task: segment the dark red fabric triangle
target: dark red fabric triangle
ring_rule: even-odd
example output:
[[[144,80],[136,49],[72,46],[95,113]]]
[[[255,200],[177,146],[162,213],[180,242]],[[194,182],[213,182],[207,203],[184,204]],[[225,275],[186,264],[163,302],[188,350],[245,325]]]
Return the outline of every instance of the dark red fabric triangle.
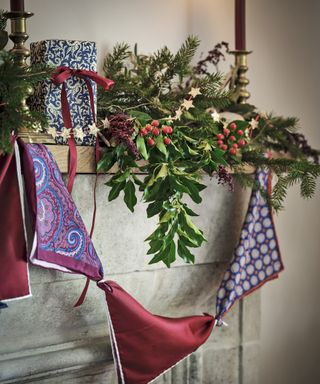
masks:
[[[0,255],[1,264],[0,269],[0,300],[6,300],[25,297],[30,295],[29,285],[27,259],[27,252],[24,233],[18,182],[16,167],[16,159],[14,154],[0,156]]]
[[[110,323],[110,336],[112,340],[114,357],[117,366],[118,382],[122,384],[147,384],[193,352],[205,342],[210,335],[216,320],[211,315],[194,316],[179,318],[171,318],[154,315],[144,308],[122,288],[114,281],[98,282],[99,287],[105,291]]]

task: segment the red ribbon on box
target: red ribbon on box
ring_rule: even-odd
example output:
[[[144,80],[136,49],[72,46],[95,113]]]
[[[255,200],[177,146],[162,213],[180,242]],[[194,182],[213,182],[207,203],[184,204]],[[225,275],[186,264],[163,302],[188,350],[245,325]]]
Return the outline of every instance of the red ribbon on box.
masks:
[[[84,79],[88,89],[93,119],[94,123],[96,120],[95,116],[94,99],[93,91],[90,79],[107,90],[114,85],[114,81],[103,77],[92,71],[80,69],[72,69],[65,66],[61,66],[56,69],[52,76],[52,81],[57,85],[62,85],[61,97],[62,115],[65,128],[73,128],[69,105],[66,90],[65,83],[70,77],[76,76]],[[71,193],[73,186],[76,173],[77,163],[76,143],[72,134],[68,141],[70,151],[69,156],[69,168],[68,191]]]

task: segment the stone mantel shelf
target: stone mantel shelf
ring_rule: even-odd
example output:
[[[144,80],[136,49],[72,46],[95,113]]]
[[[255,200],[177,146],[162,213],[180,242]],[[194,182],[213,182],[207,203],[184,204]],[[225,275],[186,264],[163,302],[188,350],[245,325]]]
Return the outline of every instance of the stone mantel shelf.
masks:
[[[95,153],[95,148],[87,146],[77,146],[77,174],[96,174]],[[66,145],[55,145],[47,144],[48,149],[50,150],[54,157],[60,169],[61,173],[68,173],[68,165],[69,147]],[[244,168],[246,173],[253,173],[255,168],[248,166]],[[117,167],[115,165],[108,173],[114,174],[117,171]],[[138,169],[136,173],[142,173]]]

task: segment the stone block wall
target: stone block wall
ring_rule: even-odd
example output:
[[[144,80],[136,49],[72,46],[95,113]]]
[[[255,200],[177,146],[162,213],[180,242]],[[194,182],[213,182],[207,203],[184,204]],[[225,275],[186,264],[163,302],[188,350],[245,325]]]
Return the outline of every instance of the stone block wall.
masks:
[[[139,203],[134,214],[130,213],[121,200],[107,202],[107,189],[104,185],[105,177],[100,175],[98,186],[98,212],[93,240],[97,251],[103,262],[106,278],[116,281],[153,313],[175,317],[215,312],[215,294],[238,239],[250,194],[237,188],[232,194],[209,178],[205,181],[210,185],[203,193],[203,204],[193,207],[200,215],[196,221],[204,231],[208,241],[197,253],[195,265],[186,265],[180,260],[169,270],[163,264],[148,266],[147,245],[144,240],[153,230],[156,220],[147,218],[143,204]],[[116,384],[116,380],[107,326],[106,310],[103,292],[91,283],[85,303],[79,308],[72,308],[85,284],[84,277],[31,267],[30,270],[33,298],[10,303],[8,309],[0,311],[0,383],[86,384]],[[260,312],[259,293],[255,293],[233,308],[225,319],[230,326],[215,329],[206,344],[156,381],[156,383],[185,384],[256,384],[259,346]],[[90,227],[93,201],[93,175],[77,175],[73,195],[86,224]]]

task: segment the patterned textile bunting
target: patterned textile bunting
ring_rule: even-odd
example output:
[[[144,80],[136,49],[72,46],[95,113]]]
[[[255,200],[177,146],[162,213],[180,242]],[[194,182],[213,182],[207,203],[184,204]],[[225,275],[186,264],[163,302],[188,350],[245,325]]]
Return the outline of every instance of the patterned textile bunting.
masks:
[[[222,318],[235,302],[259,287],[267,281],[276,277],[283,268],[270,207],[263,199],[259,191],[253,191],[240,240],[229,268],[225,274],[217,295],[217,318],[208,315],[171,318],[155,315],[149,312],[115,282],[103,280],[103,269],[80,215],[68,191],[55,161],[46,146],[38,144],[26,144],[19,142],[22,161],[22,169],[25,183],[24,187],[29,209],[21,210],[27,214],[26,221],[31,223],[30,236],[26,236],[30,249],[30,261],[36,265],[71,273],[80,273],[96,281],[98,285],[105,293],[111,340],[119,384],[146,384],[152,381],[193,352],[205,342],[210,335],[214,326],[223,324]],[[6,254],[1,255],[6,269],[0,269],[0,300],[28,294],[27,264],[25,258],[25,246],[20,202],[19,185],[22,192],[21,173],[18,165],[18,178],[17,179],[16,166],[13,158],[0,158],[0,204],[8,218],[1,223],[0,239],[4,245],[3,249],[12,250],[11,255],[16,254],[19,260],[5,258]],[[267,190],[270,180],[268,173],[260,170],[255,177],[261,187]],[[11,286],[6,275],[14,276],[20,282]]]
[[[51,268],[66,272],[83,274],[91,279],[98,281],[103,278],[103,271],[101,263],[79,213],[67,189],[55,160],[45,145],[37,144],[26,144],[19,142],[22,150],[23,170],[25,182],[26,194],[28,198],[32,226],[30,260],[34,264],[42,267]]]
[[[234,252],[234,255],[230,265],[223,278],[217,294],[216,311],[217,325],[221,325],[223,317],[236,301],[249,294],[270,280],[278,277],[278,273],[283,270],[283,266],[282,262],[271,209],[258,190],[253,190],[251,196],[249,206],[243,226],[239,243]],[[270,191],[271,185],[271,177],[266,171],[258,171],[256,174],[256,180],[263,189]]]
[[[14,153],[10,155],[0,155],[0,210],[1,214],[0,227],[0,258],[1,262],[0,271],[0,300],[10,300],[29,297],[30,293],[27,259],[27,252],[24,233],[23,220],[20,199],[19,188],[16,169],[16,158]],[[2,304],[3,309],[6,304]]]
[[[112,281],[101,281],[97,285],[105,291],[109,321],[109,327],[113,350],[114,359],[116,364],[119,384],[144,384],[149,383],[200,347],[210,335],[215,323],[214,319],[211,315],[194,316],[179,318],[171,318],[154,315],[144,308],[122,288],[116,283]]]

